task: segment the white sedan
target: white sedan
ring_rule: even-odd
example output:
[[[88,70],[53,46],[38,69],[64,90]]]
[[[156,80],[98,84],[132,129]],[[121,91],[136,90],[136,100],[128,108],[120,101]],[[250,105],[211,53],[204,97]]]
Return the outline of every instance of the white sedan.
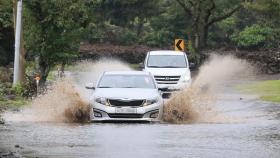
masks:
[[[85,87],[89,89],[94,89],[93,93],[90,99],[91,110],[90,117],[91,121],[111,122],[114,121],[131,121],[144,122],[159,121],[162,115],[163,100],[153,77],[149,72],[137,71],[113,71],[109,72],[104,72],[97,83],[95,87],[91,86]]]

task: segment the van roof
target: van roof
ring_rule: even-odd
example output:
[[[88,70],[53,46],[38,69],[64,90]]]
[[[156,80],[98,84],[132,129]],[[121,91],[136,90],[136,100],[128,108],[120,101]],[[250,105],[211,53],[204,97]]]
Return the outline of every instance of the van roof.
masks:
[[[149,54],[152,55],[183,55],[186,53],[181,51],[166,50],[159,50],[157,51],[150,51]]]

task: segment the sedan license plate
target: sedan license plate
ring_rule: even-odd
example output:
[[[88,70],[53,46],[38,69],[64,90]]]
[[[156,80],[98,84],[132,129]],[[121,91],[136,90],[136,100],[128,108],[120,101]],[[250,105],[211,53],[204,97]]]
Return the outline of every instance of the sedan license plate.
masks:
[[[134,108],[116,108],[115,112],[118,113],[137,113],[136,109]]]

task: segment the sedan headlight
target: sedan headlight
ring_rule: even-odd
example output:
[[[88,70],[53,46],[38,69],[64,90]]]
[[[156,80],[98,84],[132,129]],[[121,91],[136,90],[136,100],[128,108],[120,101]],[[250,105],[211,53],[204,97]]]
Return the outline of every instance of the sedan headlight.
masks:
[[[154,104],[158,102],[160,100],[158,98],[154,98],[152,99],[147,99],[143,105],[144,106],[146,106]]]
[[[103,97],[98,97],[100,98],[96,98],[95,101],[95,102],[108,106],[110,105],[107,99]]]

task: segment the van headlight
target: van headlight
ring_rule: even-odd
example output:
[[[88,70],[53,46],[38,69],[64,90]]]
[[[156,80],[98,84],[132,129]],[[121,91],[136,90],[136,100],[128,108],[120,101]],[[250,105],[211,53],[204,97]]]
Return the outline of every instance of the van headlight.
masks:
[[[103,97],[98,97],[100,98],[96,98],[95,101],[95,102],[108,106],[110,105],[107,99]]]
[[[151,99],[146,99],[145,104],[144,102],[143,106],[146,106],[154,104],[158,102],[160,100],[158,98],[155,98]]]
[[[190,76],[188,72],[187,74],[185,74],[181,77],[183,77],[183,82],[189,82],[190,80]]]

